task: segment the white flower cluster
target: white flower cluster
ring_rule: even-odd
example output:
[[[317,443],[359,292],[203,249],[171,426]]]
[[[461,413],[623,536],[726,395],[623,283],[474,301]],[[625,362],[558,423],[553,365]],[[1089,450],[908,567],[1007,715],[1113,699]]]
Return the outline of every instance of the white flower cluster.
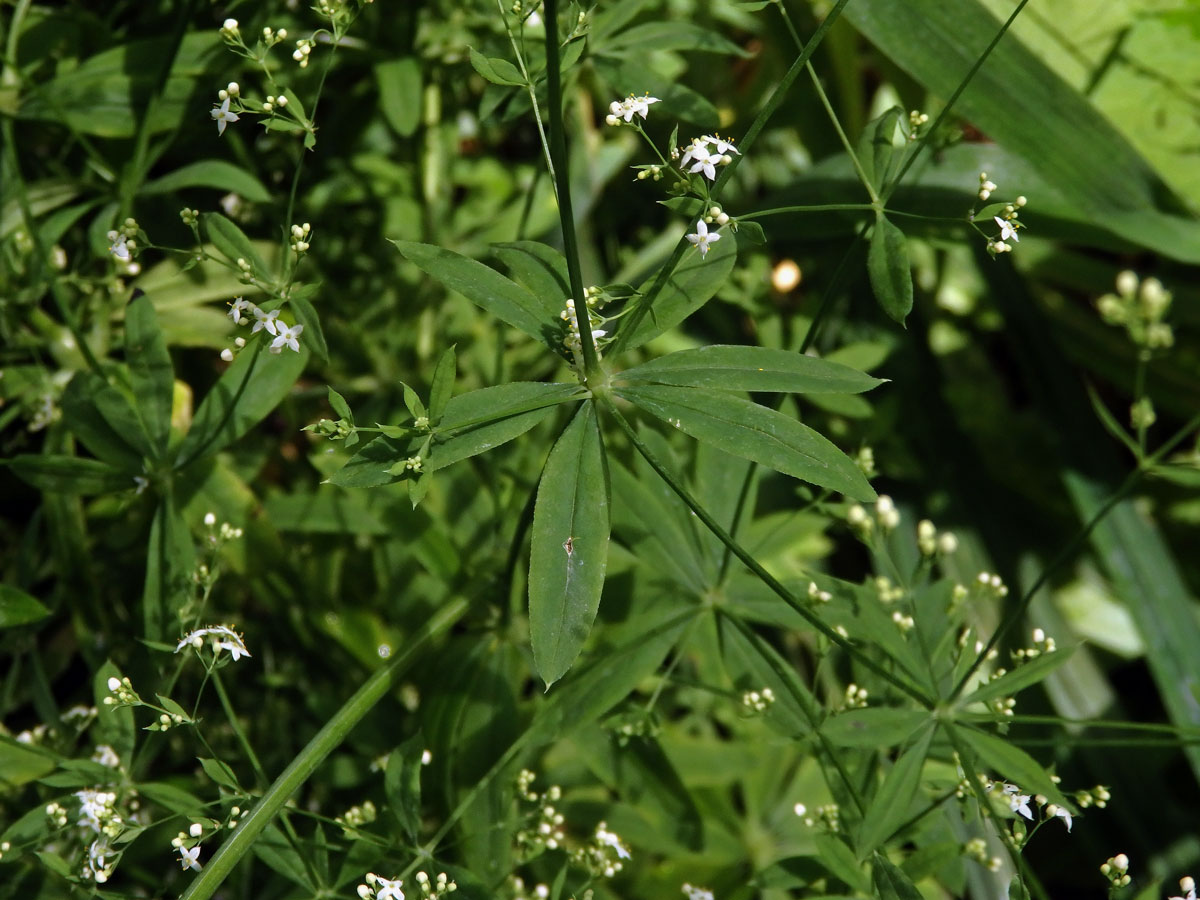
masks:
[[[620,126],[623,121],[626,125],[631,123],[635,114],[640,116],[643,120],[647,118],[649,106],[654,103],[660,102],[658,98],[650,97],[647,93],[640,97],[630,94],[624,101],[611,101],[610,106],[610,112],[605,119],[606,124],[610,126]]]
[[[223,650],[229,651],[234,662],[238,661],[242,656],[251,656],[244,643],[242,636],[226,625],[214,625],[197,629],[190,632],[179,641],[174,652],[179,653],[186,647],[190,646],[198,651],[202,648],[205,637],[209,637],[215,658]]]
[[[868,704],[869,691],[865,688],[859,686],[852,682],[846,688],[844,699],[844,708],[848,710],[850,709],[865,708]]]
[[[287,326],[279,317],[280,310],[266,311],[239,296],[230,305],[229,317],[238,325],[249,322],[249,316],[244,314],[248,311],[255,321],[251,329],[251,335],[265,329],[273,338],[269,348],[270,352],[280,354],[285,347],[299,353],[299,337],[304,329],[303,323]],[[227,348],[220,354],[227,363],[233,359],[233,351]],[[245,339],[239,338],[234,341],[240,350],[245,344]]]
[[[90,789],[75,792],[75,796],[79,799],[80,807],[77,825],[108,837],[116,837],[124,828],[124,821],[115,808],[117,797],[116,792]]]
[[[1111,325],[1123,326],[1134,343],[1149,350],[1165,349],[1174,345],[1173,328],[1163,320],[1170,308],[1173,296],[1158,279],[1153,277],[1142,280],[1133,271],[1125,270],[1116,275],[1116,294],[1106,294],[1097,299],[1097,308],[1104,322]]]
[[[1072,830],[1073,818],[1071,812],[1066,808],[1049,802],[1047,797],[1039,794],[1033,797],[1023,793],[1018,786],[1007,783],[993,783],[988,785],[989,794],[997,786],[1001,787],[1005,799],[1011,811],[1020,816],[1030,821],[1034,821],[1034,816],[1029,804],[1031,799],[1043,808],[1044,813],[1047,818],[1059,818],[1063,820],[1068,832]]]
[[[574,299],[569,297],[565,303],[565,308],[560,314],[560,318],[568,323],[568,332],[563,341],[563,345],[571,352],[577,369],[582,372],[583,366],[582,348],[579,319]],[[598,290],[590,288],[585,290],[586,298],[585,307],[590,327],[593,323],[593,308],[599,301],[599,295]],[[591,328],[591,335],[597,351],[597,358],[601,357],[599,341],[607,335],[606,329],[598,328]]]
[[[917,543],[922,556],[933,557],[939,554],[948,555],[952,554],[956,551],[958,546],[956,536],[951,532],[944,532],[939,535],[933,522],[927,519],[919,521],[917,528]]]
[[[742,705],[748,710],[753,713],[761,713],[766,711],[775,701],[775,696],[771,688],[764,687],[760,690],[754,690],[743,693],[742,700]]]
[[[838,804],[831,803],[818,806],[811,813],[804,803],[796,803],[793,808],[794,813],[809,827],[815,827],[818,823],[831,832],[837,832],[840,828],[840,812]]]
[[[126,218],[120,228],[108,231],[106,237],[110,244],[109,251],[119,262],[126,264],[126,271],[130,274],[136,274],[138,270],[131,268],[137,264],[132,262],[132,253],[137,249],[136,238],[138,231],[137,221],[132,218]]]
[[[1012,651],[1012,656],[1018,663],[1033,659],[1045,653],[1053,653],[1056,649],[1056,644],[1053,638],[1046,635],[1043,629],[1035,628],[1032,632],[1033,646],[1026,648],[1019,648]]]
[[[203,835],[203,825],[199,822],[194,822],[190,825],[188,833],[180,832],[172,839],[171,844],[180,854],[179,864],[183,870],[200,870],[203,865],[199,862],[200,850],[198,839]],[[191,847],[187,847],[187,843],[194,843]]]
[[[1127,886],[1131,881],[1128,871],[1130,860],[1126,854],[1121,853],[1110,858],[1100,866],[1101,873],[1109,880],[1112,887],[1117,889]],[[1194,894],[1194,882],[1189,875],[1180,881],[1181,890]],[[1182,898],[1172,898],[1172,900],[1182,900]]]
[[[682,887],[682,892],[687,896],[688,900],[714,900],[714,896],[711,891],[703,888],[695,887],[690,884],[685,883]]]
[[[356,891],[361,900],[405,900],[405,894],[402,889],[403,881],[399,879],[385,879],[372,872],[366,875],[363,883],[359,884]],[[457,884],[449,879],[446,873],[439,873],[433,881],[424,871],[418,871],[414,877],[419,887],[423,900],[435,900],[457,890]]]
[[[572,855],[575,861],[584,866],[595,875],[610,878],[615,876],[623,867],[623,860],[631,860],[631,854],[617,834],[607,829],[606,823],[602,821],[597,826],[591,842]]]
[[[216,121],[219,136],[223,134],[227,125],[237,122],[240,116],[230,108],[231,100],[240,97],[240,87],[237,82],[230,82],[225,89],[218,91],[218,97],[221,101],[220,105],[215,105],[210,112],[211,117]]]
[[[704,135],[695,138],[684,148],[672,152],[673,157],[679,154],[679,168],[692,174],[701,173],[712,182],[716,180],[716,167],[732,164],[732,155],[741,155],[739,151],[735,148],[731,139],[722,138],[718,135]]]

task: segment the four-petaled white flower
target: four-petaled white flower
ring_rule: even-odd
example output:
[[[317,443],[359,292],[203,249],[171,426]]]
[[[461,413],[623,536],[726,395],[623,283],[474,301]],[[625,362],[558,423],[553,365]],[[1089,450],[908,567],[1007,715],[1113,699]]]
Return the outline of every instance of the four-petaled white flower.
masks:
[[[215,106],[210,112],[212,117],[217,123],[218,131],[219,135],[222,135],[228,123],[238,122],[239,117],[236,113],[230,112],[229,108],[230,104],[230,99],[227,95],[219,107]]]
[[[301,324],[297,324],[289,327],[286,327],[280,324],[277,336],[270,346],[270,351],[274,353],[280,353],[285,346],[297,353],[299,350],[298,338],[305,327]]]
[[[711,244],[721,239],[722,235],[718,232],[709,233],[706,223],[702,219],[697,221],[697,233],[685,235],[688,240],[699,249],[703,258],[707,254]]]
[[[272,335],[277,335],[279,326],[276,321],[279,315],[279,310],[272,310],[269,313],[256,306],[252,310],[255,317],[256,321],[251,330],[252,335],[265,328]]]
[[[679,164],[681,168],[685,167],[693,159],[707,158],[709,154],[707,141],[703,138],[693,138],[687,149],[683,153],[680,159]]]
[[[1063,819],[1068,831],[1072,830],[1073,818],[1070,812],[1067,808],[1052,804],[1047,807],[1046,812],[1053,817],[1057,817]]]
[[[1005,784],[1003,788],[1003,792],[1007,797],[1010,808],[1012,811],[1032,821],[1033,815],[1029,805],[1030,796],[1022,794],[1017,786],[1010,784]]]
[[[186,870],[188,869],[199,870],[203,867],[198,860],[201,848],[197,846],[189,850],[181,846],[177,848],[181,854],[180,864],[182,869]]]
[[[1004,241],[1011,239],[1015,242],[1019,242],[1019,237],[1015,226],[1012,222],[994,216],[994,220],[1001,229],[999,240]]]
[[[110,242],[109,250],[115,257],[123,261],[128,261],[130,257],[126,236],[121,234],[114,230],[110,230],[107,234],[107,237]]]
[[[635,113],[643,119],[647,118],[649,105],[660,102],[658,98],[645,94],[640,97],[631,95],[622,101],[612,101],[609,108],[611,113],[606,117],[606,123],[610,125],[619,125],[622,118],[627,124],[631,122]]]
[[[402,885],[402,880],[390,880],[382,878],[376,878],[376,892],[375,896],[376,900],[405,900],[405,895],[401,889]]]
[[[693,156],[694,162],[688,171],[693,174],[702,171],[705,176],[711,181],[716,181],[716,166],[722,163],[722,155],[717,153],[706,153],[703,155],[697,155]]]
[[[228,314],[232,319],[235,324],[240,324],[246,317],[242,315],[243,311],[251,309],[252,305],[249,301],[240,297],[235,299],[230,305],[230,310]]]
[[[699,140],[715,145],[717,155],[724,155],[731,152],[736,155],[740,155],[740,151],[735,148],[731,140],[722,139],[719,135],[705,135]]]
[[[648,94],[641,97],[632,96],[626,101],[629,105],[630,112],[635,112],[644,119],[647,117],[648,109],[649,105],[659,102],[659,98],[651,97]],[[630,121],[627,117],[626,121]]]

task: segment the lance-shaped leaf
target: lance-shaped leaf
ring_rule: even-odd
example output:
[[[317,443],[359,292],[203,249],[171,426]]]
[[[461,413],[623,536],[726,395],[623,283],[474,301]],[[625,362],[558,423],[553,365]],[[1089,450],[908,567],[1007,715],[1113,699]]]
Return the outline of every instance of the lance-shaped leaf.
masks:
[[[63,401],[64,422],[95,456],[113,466],[139,475],[143,470],[143,458],[152,454],[152,449],[132,404],[125,393],[90,371],[80,371],[74,375],[64,394]]]
[[[292,388],[308,358],[308,352],[302,343],[299,353],[286,350],[278,355],[269,353],[267,344],[264,340],[256,352],[249,348],[238,355],[233,363],[210,390],[198,408],[191,428],[179,450],[177,466],[181,467],[201,457],[214,454],[242,436],[276,407]]]
[[[131,489],[136,487],[132,477],[102,461],[63,455],[52,455],[30,454],[17,456],[2,463],[7,465],[23,480],[44,491],[71,494],[91,495]]]
[[[508,268],[512,275],[535,296],[544,315],[555,317],[563,310],[566,298],[570,296],[569,280],[563,252],[533,240],[493,244],[492,251]]]
[[[853,499],[870,502],[877,495],[854,462],[819,433],[786,415],[720,391],[663,385],[645,384],[615,388],[615,393],[693,437],[740,457],[748,459],[777,471],[844,494]]]
[[[902,324],[913,307],[913,289],[906,240],[902,231],[885,217],[882,212],[878,212],[868,251],[868,272],[872,289],[881,307],[889,317]]]
[[[914,708],[880,707],[859,708],[833,715],[821,724],[820,732],[831,745],[842,747],[874,748],[895,746],[906,740],[923,723],[929,720],[929,712]]]
[[[177,610],[189,599],[192,586],[191,578],[195,565],[195,553],[189,528],[180,511],[169,485],[162,495],[152,523],[147,549],[147,562],[143,592],[143,635],[147,640],[160,641],[167,637],[167,624],[177,622]]]
[[[461,294],[499,319],[556,349],[562,335],[562,326],[556,311],[550,311],[542,301],[527,290],[484,264],[447,249],[417,242],[393,241],[406,258],[448,288]]]
[[[884,779],[864,815],[857,843],[857,855],[860,860],[865,859],[897,830],[910,816],[910,807],[921,783],[921,773],[935,729],[927,726],[923,734],[907,749],[902,753]]]
[[[626,334],[618,327],[616,344],[619,349],[626,350],[638,347],[680,323],[706,303],[717,291],[732,271],[736,257],[736,242],[730,228],[720,232],[722,237],[705,256],[689,249],[678,264],[657,297],[649,298],[652,307],[637,321],[631,333]],[[650,288],[657,278],[657,273],[640,286],[643,296],[633,301],[636,305],[646,302]]]
[[[449,400],[422,460],[422,471],[432,472],[472,456],[486,452],[525,433],[549,415],[555,405],[583,395],[582,389],[576,384],[514,382],[470,392]],[[350,487],[367,487],[391,483],[405,477],[405,473],[389,471],[398,463],[419,454],[430,435],[424,432],[381,436],[367,444],[340,470],[328,479],[329,483]]]
[[[38,621],[50,615],[50,610],[29,594],[13,586],[0,584],[0,629],[23,625]]]
[[[1027,753],[1009,741],[967,726],[952,725],[943,721],[943,728],[951,728],[977,754],[979,763],[993,770],[1009,782],[1032,794],[1045,794],[1053,803],[1070,808],[1057,785],[1053,782],[1043,766]]]
[[[614,380],[618,383],[651,383],[741,391],[819,393],[859,393],[880,385],[882,381],[845,365],[783,350],[750,346],[713,345],[675,352],[619,373]]]
[[[125,324],[126,336],[125,353],[130,372],[131,386],[137,401],[136,410],[156,458],[161,458],[166,452],[170,431],[174,383],[174,374],[169,352],[158,323],[154,307],[149,296],[140,296],[127,306]]]
[[[259,254],[243,231],[234,223],[219,213],[202,213],[201,222],[209,239],[217,250],[235,265],[240,258],[250,265],[252,274],[263,281],[270,282],[275,279],[269,265]]]
[[[1014,696],[1024,688],[1041,681],[1070,658],[1074,648],[1066,648],[1042,654],[997,678],[986,683],[967,697],[964,703],[982,702],[999,697]]]
[[[607,560],[610,527],[609,504],[609,482],[603,445],[592,402],[581,406],[550,452],[538,489],[533,518],[529,580],[529,620],[535,668],[548,687],[564,675],[576,659],[591,628],[598,609]]]

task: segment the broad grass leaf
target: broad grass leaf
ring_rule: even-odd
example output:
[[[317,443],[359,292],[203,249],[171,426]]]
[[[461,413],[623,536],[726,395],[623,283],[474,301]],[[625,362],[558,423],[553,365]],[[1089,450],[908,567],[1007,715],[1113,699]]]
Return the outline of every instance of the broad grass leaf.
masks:
[[[1200,262],[1200,224],[1168,210],[1181,207],[1149,165],[1081,93],[1070,86],[1010,33],[1000,42],[958,100],[955,111],[1003,147],[1024,159],[1085,218],[1133,242],[1184,261]],[[846,6],[845,17],[881,51],[938,97],[950,97],[1002,25],[979,0],[909,0],[899,16],[892,0],[856,0]],[[1023,184],[1000,185],[1005,192],[1031,193]]]
[[[24,625],[39,621],[50,615],[50,610],[26,592],[10,585],[0,584],[0,629]]]
[[[259,179],[242,167],[221,159],[206,159],[184,165],[167,174],[148,182],[142,186],[140,194],[151,195],[169,193],[184,189],[200,187],[219,191],[223,194],[234,192],[247,201],[258,203],[269,203],[272,195]]]
[[[21,479],[43,491],[84,496],[134,489],[135,485],[132,476],[102,461],[65,455],[28,454],[18,456],[3,462]]]
[[[754,346],[710,345],[695,349],[678,351],[620,372],[613,380],[617,383],[648,383],[711,388],[733,391],[761,392],[836,393],[859,393],[880,385],[882,381],[844,365],[788,351]]]
[[[610,524],[609,481],[603,444],[592,402],[582,404],[550,452],[539,483],[533,521],[529,575],[529,618],[535,670],[548,687],[560,679],[575,661],[592,626],[599,605],[607,561]]]
[[[884,854],[880,853],[875,855],[872,866],[872,879],[878,900],[923,900],[923,895],[904,871],[893,863]]]
[[[921,786],[921,773],[936,729],[930,724],[919,738],[902,753],[887,773],[866,811],[857,838],[857,855],[860,860],[864,860],[910,818],[912,804]]]
[[[181,444],[177,458],[177,466],[183,466],[197,459],[220,451],[243,435],[274,410],[292,389],[308,358],[308,351],[303,342],[298,353],[285,349],[280,355],[270,354],[267,341],[261,341],[256,353],[252,346],[237,355],[234,361],[208,393],[196,411],[191,428]]]
[[[879,304],[889,317],[903,325],[913,305],[913,288],[906,240],[902,231],[888,220],[882,213],[878,213],[870,241],[868,256],[868,273],[872,289]]]
[[[275,280],[271,268],[259,253],[240,227],[224,216],[218,213],[207,212],[201,214],[200,221],[203,231],[216,249],[231,263],[236,266],[239,258],[250,264],[252,274],[261,280],[270,283]]]
[[[920,709],[891,707],[871,707],[860,709],[854,709],[835,714],[822,723],[819,731],[832,746],[864,748],[878,748],[895,746],[906,740],[921,724],[929,720],[929,712]]]
[[[388,124],[402,137],[411,137],[419,127],[422,104],[422,78],[419,60],[413,56],[404,56],[378,63],[373,67],[379,91],[379,107]]]
[[[722,232],[723,239],[714,244],[706,256],[689,249],[685,254],[647,312],[628,336],[618,328],[618,341],[622,350],[635,349],[679,324],[704,305],[717,291],[732,272],[736,258],[736,241],[729,232]],[[644,295],[655,281],[656,273],[639,286]],[[634,304],[645,303],[644,296],[634,300]]]
[[[447,249],[427,244],[407,241],[392,241],[405,257],[449,289],[459,293],[496,317],[556,350],[560,349],[562,324],[555,311],[552,315],[544,301],[484,264]]]
[[[876,494],[855,463],[819,433],[784,414],[719,391],[664,385],[646,384],[613,388],[615,393],[695,438],[725,451],[819,486],[840,492],[853,499],[871,502]]]
[[[963,702],[967,704],[986,701],[1000,697],[1013,696],[1026,687],[1040,682],[1070,658],[1074,647],[1041,654],[1033,659],[1022,663],[999,678],[989,681],[968,696]]]
[[[174,382],[174,371],[166,343],[160,330],[154,306],[148,296],[140,296],[126,307],[125,330],[125,353],[130,372],[131,387],[137,400],[136,411],[153,449],[155,459],[161,459],[166,453],[170,435]]]
[[[1051,780],[1044,767],[1026,752],[1009,741],[968,726],[962,726],[943,721],[943,727],[951,730],[972,749],[982,765],[993,770],[1008,782],[1017,785],[1022,791],[1034,794],[1045,794],[1053,803],[1070,808],[1057,785]]]

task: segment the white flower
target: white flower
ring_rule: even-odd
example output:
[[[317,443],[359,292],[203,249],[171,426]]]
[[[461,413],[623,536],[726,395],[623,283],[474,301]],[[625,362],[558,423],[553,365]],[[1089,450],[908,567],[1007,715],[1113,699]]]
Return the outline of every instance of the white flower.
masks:
[[[270,346],[271,353],[280,353],[285,346],[296,352],[299,352],[299,346],[298,339],[304,328],[303,324],[298,324],[288,327],[284,327],[281,322],[275,339]]]
[[[687,895],[688,900],[715,900],[712,892],[706,889],[695,887],[689,884],[683,884],[682,889],[683,893]]]
[[[697,154],[693,156],[694,163],[688,171],[693,174],[702,171],[705,176],[711,181],[716,181],[716,166],[722,164],[724,157],[718,153],[701,155]]]
[[[204,636],[214,636],[213,647],[215,652],[222,650],[229,650],[235,662],[242,656],[251,656],[248,651],[241,636],[229,626],[222,625],[204,627],[192,631],[185,635],[178,643],[174,652],[179,654],[186,646],[191,646],[198,650],[202,647]]]
[[[230,305],[230,310],[228,314],[236,324],[240,324],[247,317],[243,315],[243,311],[250,310],[252,306],[250,302],[238,296]]]
[[[711,244],[721,239],[722,235],[718,232],[709,233],[707,226],[703,220],[698,220],[696,233],[686,235],[687,239],[700,250],[702,257],[706,255],[709,249]]]
[[[680,158],[679,163],[681,168],[685,167],[693,158],[706,158],[709,156],[708,143],[704,138],[693,138],[691,142]]]
[[[227,95],[219,107],[214,106],[210,113],[212,117],[217,123],[218,131],[219,135],[222,135],[228,123],[238,122],[239,118],[237,114],[229,111],[230,99]]]
[[[1029,804],[1030,796],[1022,794],[1017,786],[1010,784],[1005,784],[1003,788],[1003,792],[1007,797],[1009,805],[1011,810],[1032,821],[1033,817]]]
[[[1072,828],[1073,820],[1072,816],[1067,808],[1051,804],[1046,808],[1046,812],[1051,816],[1063,819],[1069,833]]]
[[[376,878],[376,892],[375,896],[376,900],[405,900],[405,895],[402,890],[402,880],[390,880],[382,878]]]
[[[181,846],[177,848],[181,856],[180,862],[181,868],[185,870],[190,869],[199,871],[202,867],[201,863],[198,860],[200,853],[200,846],[192,847],[190,850]]]
[[[126,236],[121,234],[114,230],[110,230],[107,234],[107,238],[110,242],[109,250],[114,256],[123,261],[128,261],[130,257]]]
[[[659,98],[650,97],[648,94],[641,97],[631,96],[626,102],[629,111],[626,116],[626,121],[630,121],[632,114],[636,112],[641,118],[646,119],[649,105],[659,102]]]
[[[216,642],[214,646],[218,650],[225,650],[230,652],[233,661],[236,662],[243,656],[249,657],[250,655],[244,644],[240,640],[236,642],[228,641],[222,641]]]
[[[719,135],[705,135],[699,139],[707,143],[715,144],[717,155],[724,155],[731,152],[736,155],[740,155],[740,151],[735,148],[732,141],[721,138]]]
[[[995,221],[1001,230],[999,241],[1005,241],[1011,238],[1015,242],[1019,242],[1019,238],[1016,228],[1012,222],[997,217],[993,217]]]
[[[276,321],[279,315],[279,310],[273,310],[269,313],[256,306],[252,306],[252,312],[255,317],[256,321],[251,330],[252,335],[265,328],[273,336],[278,334],[278,325]]]
[[[1197,900],[1196,888],[1194,879],[1190,876],[1186,876],[1180,879],[1180,889],[1184,892],[1183,896],[1170,897],[1169,900]]]

